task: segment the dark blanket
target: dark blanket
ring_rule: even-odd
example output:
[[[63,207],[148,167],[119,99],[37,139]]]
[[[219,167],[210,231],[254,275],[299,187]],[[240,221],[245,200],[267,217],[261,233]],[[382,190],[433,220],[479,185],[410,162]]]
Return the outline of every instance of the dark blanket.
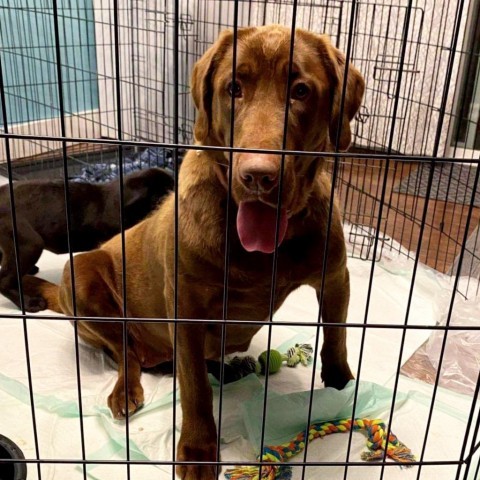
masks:
[[[142,151],[135,153],[126,153],[123,157],[123,167],[124,175],[137,171],[153,167],[160,167],[165,169],[173,175],[174,167],[173,151],[160,147],[149,147]],[[119,162],[99,163],[95,163],[82,168],[81,173],[70,178],[71,181],[76,181],[92,183],[103,183],[111,181],[118,177],[119,173]],[[180,162],[182,155],[179,153],[178,157]]]

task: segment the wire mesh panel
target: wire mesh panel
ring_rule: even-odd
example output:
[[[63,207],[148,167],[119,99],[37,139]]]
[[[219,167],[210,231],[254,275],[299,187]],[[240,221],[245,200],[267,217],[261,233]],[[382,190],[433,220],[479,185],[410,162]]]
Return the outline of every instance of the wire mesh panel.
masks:
[[[413,479],[476,479],[479,475],[480,310],[479,63],[480,4],[477,0],[359,1],[108,0],[35,2],[17,0],[0,5],[0,168],[0,248],[2,255],[0,286],[11,301],[0,297],[0,432],[15,440],[27,458],[5,458],[0,442],[0,478],[10,480],[13,465],[27,464],[29,479],[83,478],[160,479],[184,478],[246,480],[258,478]],[[285,81],[272,76],[253,135],[272,129],[276,141],[238,141],[238,109],[244,73],[238,60],[246,43],[241,28],[276,24],[290,29]],[[297,91],[299,28],[331,37],[337,82],[305,131],[329,130],[315,150],[308,135],[294,145],[290,129],[304,91]],[[131,201],[141,191],[129,188],[126,178],[133,170],[166,166],[177,186],[146,221],[128,230]],[[239,202],[238,182],[277,183],[276,197],[267,204],[273,237],[261,237],[263,254],[239,248],[252,241],[238,214],[257,215]],[[206,87],[193,91],[192,71],[223,30],[231,29],[231,41],[211,56],[203,77],[212,82],[214,68],[228,55],[228,107],[212,109],[213,95]],[[30,269],[22,268],[27,241],[36,235],[24,227],[29,214],[45,219],[60,204],[66,255],[43,243]],[[119,234],[98,250],[73,257],[77,240],[90,232],[77,233],[77,215],[94,216],[97,231],[107,229],[99,219],[112,207]],[[307,238],[309,212],[306,207],[287,216],[281,201],[316,184],[304,203],[321,198],[323,208],[313,224],[322,230],[322,247],[314,251]],[[352,149],[344,151],[341,116],[347,114],[354,65],[366,81],[364,96],[352,122]],[[52,188],[24,199],[14,178],[58,181],[62,192],[52,204],[45,203]],[[279,160],[279,170],[257,178],[251,171],[235,178],[241,156]],[[93,193],[76,204],[75,186],[115,183],[99,209]],[[348,344],[347,380],[328,378],[329,362],[341,353]],[[41,306],[58,312],[33,312],[30,290],[41,278],[49,279]],[[284,105],[268,118],[274,89],[284,81]],[[16,273],[17,297],[5,288],[5,273],[10,266]],[[231,333],[241,338],[233,347],[255,355],[247,359],[229,355]],[[227,126],[215,139],[201,114]],[[321,162],[328,174],[308,184],[309,176]],[[279,243],[294,245],[291,263],[285,262]],[[364,453],[364,440],[352,431],[368,428],[370,452]],[[2,242],[7,229],[11,238],[12,262]],[[349,300],[347,323],[336,321]],[[327,265],[340,265],[338,284]],[[193,240],[185,241],[194,225],[202,226]],[[302,234],[297,238],[286,228],[290,221]],[[411,462],[411,468],[401,469],[391,459]],[[201,274],[193,275],[188,262],[201,265]],[[344,237],[346,246],[335,250],[331,243]],[[201,181],[202,167],[216,183]],[[268,292],[250,305],[252,292]],[[308,281],[295,275],[313,269]],[[300,172],[292,181],[292,158]],[[275,58],[275,47],[260,45]],[[185,447],[185,435],[197,443]],[[207,361],[196,353],[208,349]],[[267,229],[260,220],[255,231]],[[161,234],[171,232],[170,244]]]
[[[458,66],[467,54],[459,44],[454,56],[450,54],[455,35],[466,38],[465,27],[468,9],[466,5],[459,12],[457,6],[448,1],[443,4],[419,3],[408,8],[408,4],[355,2],[352,60],[361,68],[367,80],[367,93],[358,119],[356,144],[372,148],[389,148],[388,136],[399,71],[402,70],[398,112],[391,150],[409,154],[430,155],[435,150],[446,151],[448,127],[451,118],[455,116],[453,104]],[[130,12],[136,26],[124,25],[126,39],[130,30],[140,36],[130,41],[138,50],[131,55],[127,53],[122,78],[131,78],[136,87],[145,90],[134,95],[140,100],[150,98],[150,105],[139,105],[138,115],[143,118],[151,112],[156,115],[161,108],[166,119],[171,118],[173,108],[165,91],[173,86],[171,80],[173,60],[171,45],[173,5],[142,1],[122,4],[120,11]],[[181,107],[186,133],[191,133],[193,108],[188,99],[189,73],[194,62],[222,29],[231,28],[233,23],[234,2],[221,2],[210,0],[205,2],[180,2],[179,9],[180,52],[179,77],[183,87]],[[352,3],[340,1],[320,2],[300,2],[296,7],[297,26],[330,35],[337,46],[345,50],[348,37]],[[240,2],[238,10],[238,25],[288,24],[291,18],[293,2],[252,2]],[[445,74],[451,57],[453,62],[446,104],[442,107],[442,92],[445,87]],[[148,130],[150,135],[138,134],[138,138],[168,138],[170,125],[164,129]],[[447,115],[447,123],[441,134],[440,143],[435,147],[435,137],[439,122],[439,114]],[[111,23],[100,20],[97,24],[97,31],[112,39]],[[159,83],[150,96],[146,94],[151,81]],[[401,53],[403,42],[406,46],[403,59]],[[99,4],[99,11],[110,10]],[[123,101],[132,101],[128,95]]]

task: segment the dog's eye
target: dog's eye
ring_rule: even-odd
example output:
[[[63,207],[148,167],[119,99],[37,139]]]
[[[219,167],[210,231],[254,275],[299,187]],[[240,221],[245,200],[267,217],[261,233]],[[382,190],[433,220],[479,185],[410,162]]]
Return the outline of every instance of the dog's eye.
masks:
[[[298,83],[293,87],[291,95],[292,99],[294,99],[301,100],[306,98],[310,92],[309,88],[306,84],[302,83]]]
[[[239,83],[235,81],[228,83],[227,89],[230,96],[231,96],[238,97],[236,98],[242,97],[242,91],[241,87]]]

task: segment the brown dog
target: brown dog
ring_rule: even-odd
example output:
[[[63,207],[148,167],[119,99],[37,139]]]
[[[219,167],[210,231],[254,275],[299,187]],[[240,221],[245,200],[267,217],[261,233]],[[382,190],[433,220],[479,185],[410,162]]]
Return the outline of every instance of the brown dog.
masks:
[[[85,316],[175,318],[191,320],[177,325],[176,351],[183,417],[182,431],[178,446],[178,460],[216,461],[216,430],[212,409],[212,391],[208,381],[205,359],[218,359],[221,355],[221,325],[207,321],[222,318],[227,191],[228,153],[209,150],[188,153],[181,167],[179,182],[179,211],[175,211],[174,195],[170,195],[153,215],[126,233],[126,271],[127,311],[123,313],[121,238],[117,236],[95,251],[78,255],[74,260],[78,314]],[[235,96],[235,147],[280,149],[282,145],[290,38],[290,30],[279,26],[239,29],[238,35],[237,79],[232,79],[232,32],[224,32],[195,66],[192,82],[192,93],[198,112],[195,133],[197,141],[205,145],[229,146],[231,95]],[[289,293],[304,283],[313,286],[320,296],[323,288],[322,319],[329,323],[342,323],[346,320],[349,297],[349,282],[343,233],[338,209],[334,206],[326,267],[323,263],[331,189],[328,179],[322,172],[323,158],[287,155],[285,159],[278,239],[278,258],[274,310],[278,309]],[[228,300],[228,319],[262,321],[269,319],[272,267],[281,159],[281,155],[242,153],[233,154],[232,170],[233,198],[230,216],[237,224],[230,229]],[[324,151],[337,137],[337,125],[341,125],[339,147],[344,150],[350,143],[350,122],[360,105],[364,89],[364,81],[356,68],[349,66],[344,115],[339,121],[340,101],[345,60],[343,55],[330,44],[328,38],[297,29],[295,43],[286,148],[293,150]],[[144,401],[140,381],[141,368],[171,360],[174,352],[174,323],[128,323],[128,402],[124,397],[124,368],[121,324],[117,322],[83,322],[79,324],[79,333],[87,342],[110,351],[118,363],[118,381],[108,401],[114,415],[121,416],[127,407],[131,413]],[[352,376],[347,361],[345,328],[324,328],[324,344],[321,351],[322,377],[327,386],[342,388]],[[44,283],[39,286],[42,294],[47,296],[50,308],[69,314],[73,314],[69,270],[67,265],[61,287]],[[260,326],[229,324],[226,328],[225,350],[227,354],[246,350]],[[207,465],[180,465],[176,472],[184,479],[215,479],[215,468]],[[178,254],[178,309],[175,313],[175,250]],[[175,238],[174,215],[178,215],[178,244]],[[325,281],[322,286],[322,274],[325,267]],[[31,287],[39,288],[37,280]]]
[[[64,180],[27,180],[13,182],[13,192],[15,204],[18,248],[18,254],[21,278],[27,273],[34,274],[39,270],[35,265],[44,249],[57,253],[68,253],[69,248],[67,229]],[[75,252],[92,250],[120,232],[120,196],[119,179],[103,184],[93,184],[81,182],[69,182],[70,216],[70,251]],[[174,183],[171,175],[161,168],[152,168],[132,173],[124,177],[123,219],[125,228],[129,228],[143,220],[158,204],[167,193],[173,190]],[[11,211],[9,186],[5,185],[0,188],[0,293],[20,307],[20,300]],[[24,297],[25,311],[35,312],[46,308],[46,301],[40,296],[31,296],[26,293]]]

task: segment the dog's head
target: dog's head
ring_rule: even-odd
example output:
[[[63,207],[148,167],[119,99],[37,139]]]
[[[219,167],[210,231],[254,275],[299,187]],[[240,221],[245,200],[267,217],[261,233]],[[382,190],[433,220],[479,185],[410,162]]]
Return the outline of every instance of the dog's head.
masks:
[[[138,171],[125,176],[124,181],[124,204],[127,226],[135,225],[154,209],[157,205],[174,187],[174,179],[168,172],[161,168],[154,167],[147,169]],[[118,186],[112,184],[112,188],[118,191]]]
[[[192,94],[198,113],[195,129],[196,140],[205,145],[229,146],[231,142],[231,116],[232,96],[235,102],[234,117],[234,147],[251,149],[282,149],[283,143],[287,95],[291,33],[289,29],[281,26],[241,28],[237,31],[236,78],[232,78],[233,48],[234,34],[230,31],[223,32],[217,41],[195,65],[192,80]],[[325,151],[332,145],[337,145],[339,150],[347,150],[351,141],[350,123],[360,106],[364,90],[364,81],[359,71],[349,64],[343,110],[341,104],[345,67],[345,56],[330,44],[328,37],[297,29],[295,35],[295,43],[290,82],[288,121],[285,143],[287,150]],[[282,155],[237,152],[233,154],[232,173],[232,195],[239,208],[237,219],[237,229],[243,245],[247,250],[274,251],[274,238],[266,230],[275,232],[276,211]],[[289,218],[304,208],[322,164],[320,157],[286,155],[284,160],[283,183],[279,233],[279,241],[285,234]],[[217,167],[219,180],[226,186],[230,154],[226,152],[220,162],[223,166]]]

